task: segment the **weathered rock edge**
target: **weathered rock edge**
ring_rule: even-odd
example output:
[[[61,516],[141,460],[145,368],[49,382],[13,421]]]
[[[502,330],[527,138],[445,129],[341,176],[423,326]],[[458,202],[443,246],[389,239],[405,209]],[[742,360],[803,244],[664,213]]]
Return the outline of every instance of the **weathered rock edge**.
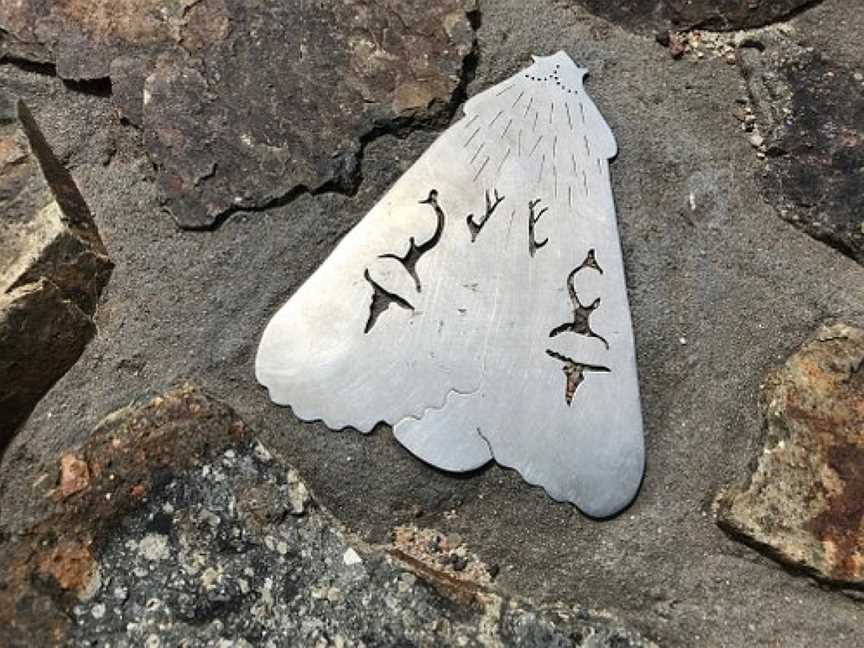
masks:
[[[0,4],[0,57],[53,64],[60,78],[79,80],[110,79],[113,101],[122,117],[143,129],[146,151],[157,168],[157,182],[166,207],[183,229],[212,229],[237,210],[265,209],[289,201],[301,191],[355,191],[360,181],[360,161],[364,144],[379,133],[446,124],[461,102],[477,56],[475,28],[478,12],[475,0],[405,0],[395,3],[368,3],[362,0],[286,3],[275,0],[217,0],[172,2],[157,0],[133,2],[64,0],[58,3],[27,2]]]
[[[623,0],[612,2],[608,0],[572,0],[592,12],[631,31],[646,33],[666,30],[683,31],[694,29],[725,31],[759,27],[783,20],[821,2],[821,0],[738,0]]]
[[[0,254],[0,452],[35,405],[50,388],[78,359],[95,332],[92,318],[100,295],[109,278],[113,268],[89,210],[70,175],[54,155],[24,103],[17,98],[0,94],[0,239],[4,240]]]
[[[765,445],[759,457],[755,459],[748,483],[729,486],[720,493],[714,503],[718,524],[733,537],[747,543],[779,561],[831,585],[858,588],[864,587],[864,531],[861,526],[864,519],[864,330],[842,324],[824,327],[767,380],[760,395],[764,413]]]

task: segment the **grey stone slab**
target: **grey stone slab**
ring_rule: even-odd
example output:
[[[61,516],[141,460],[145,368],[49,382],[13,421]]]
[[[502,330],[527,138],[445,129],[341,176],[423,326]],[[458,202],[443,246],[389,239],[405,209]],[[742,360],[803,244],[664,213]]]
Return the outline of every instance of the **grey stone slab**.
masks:
[[[790,573],[719,530],[710,514],[713,497],[732,480],[747,478],[749,462],[762,447],[758,394],[760,382],[830,316],[864,324],[862,267],[781,220],[756,178],[763,166],[732,113],[747,89],[736,68],[720,60],[675,61],[651,39],[610,28],[609,23],[560,4],[486,0],[479,34],[481,55],[470,97],[528,65],[540,35],[547,54],[564,48],[592,72],[585,86],[615,133],[621,154],[610,166],[631,303],[644,408],[648,464],[643,489],[633,506],[611,522],[596,523],[528,486],[515,473],[493,467],[457,479],[413,460],[383,426],[369,436],[326,432],[323,426],[303,423],[272,405],[252,379],[256,341],[248,331],[262,330],[271,315],[322,262],[341,238],[434,140],[435,133],[417,132],[401,138],[384,135],[367,142],[362,163],[364,180],[356,196],[306,195],[264,212],[235,214],[213,232],[182,232],[160,211],[149,161],[125,128],[92,129],[93,116],[110,113],[105,99],[68,91],[59,81],[0,66],[4,81],[26,92],[52,146],[74,162],[73,171],[118,265],[96,321],[101,331],[76,366],[37,407],[22,438],[3,457],[0,522],[5,530],[21,529],[40,501],[30,493],[43,459],[85,440],[103,412],[125,405],[136,393],[192,375],[239,410],[268,444],[295,463],[321,502],[367,539],[384,542],[395,527],[418,522],[460,535],[485,562],[501,566],[498,585],[539,597],[574,600],[616,612],[665,646],[751,646],[779,641],[791,647],[854,643],[864,620],[861,603]],[[856,45],[857,4],[826,1],[813,11],[825,12],[806,37],[840,52]],[[117,151],[106,168],[95,152],[108,133],[116,139]]]

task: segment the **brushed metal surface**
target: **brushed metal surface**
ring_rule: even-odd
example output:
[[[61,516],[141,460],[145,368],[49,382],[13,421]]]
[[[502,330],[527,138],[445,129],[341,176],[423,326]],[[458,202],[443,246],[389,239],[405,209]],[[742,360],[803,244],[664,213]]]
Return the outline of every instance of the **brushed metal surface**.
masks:
[[[421,459],[449,471],[468,471],[491,461],[516,469],[529,483],[540,485],[555,499],[572,502],[588,515],[609,516],[623,509],[637,493],[644,467],[644,446],[635,353],[608,163],[616,153],[615,137],[582,86],[585,71],[561,52],[548,57],[536,57],[532,66],[467,101],[462,119],[445,131],[337,246],[330,256],[275,315],[264,332],[256,359],[256,375],[276,404],[287,405],[303,420],[322,420],[334,430],[350,426],[367,433],[379,420],[392,424],[397,440]]]

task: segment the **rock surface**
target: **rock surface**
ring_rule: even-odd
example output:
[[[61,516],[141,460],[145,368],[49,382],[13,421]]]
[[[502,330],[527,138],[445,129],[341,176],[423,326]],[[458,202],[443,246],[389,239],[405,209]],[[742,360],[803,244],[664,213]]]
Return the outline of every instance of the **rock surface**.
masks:
[[[0,452],[14,431],[48,390],[76,361],[95,331],[92,317],[100,294],[110,275],[112,266],[89,211],[74,182],[52,152],[25,105],[16,98],[0,93],[0,237],[3,243],[0,247],[0,387]]]
[[[761,380],[829,318],[864,326],[864,267],[783,221],[760,179],[765,166],[736,115],[749,91],[739,68],[718,57],[687,55],[676,61],[650,36],[619,29],[576,5],[550,0],[483,0],[476,75],[465,91],[471,97],[530,63],[530,55],[564,50],[591,72],[586,87],[613,128],[621,151],[611,168],[633,316],[645,420],[648,467],[642,490],[631,508],[616,518],[598,523],[556,503],[509,472],[493,467],[464,477],[442,473],[410,458],[383,426],[368,436],[334,433],[317,424],[300,424],[289,409],[274,407],[254,381],[254,351],[268,319],[435,137],[434,130],[407,130],[401,138],[377,131],[364,144],[362,181],[356,195],[302,193],[255,213],[240,211],[210,232],[181,231],[161,209],[153,169],[137,130],[113,117],[114,100],[88,86],[66,83],[29,66],[0,65],[0,82],[26,97],[51,146],[72,171],[117,265],[97,315],[99,333],[70,372],[43,398],[0,462],[0,533],[28,529],[42,499],[31,485],[45,469],[56,475],[56,457],[85,442],[102,415],[132,401],[140,392],[190,378],[235,407],[269,449],[290,458],[318,500],[368,543],[385,544],[395,529],[419,525],[457,536],[483,563],[500,567],[494,584],[539,600],[570,600],[607,610],[658,643],[671,648],[856,645],[864,619],[862,602],[790,573],[717,527],[710,507],[716,493],[732,481],[748,477],[747,464],[762,447],[758,396]],[[827,0],[768,31],[788,30],[833,61],[856,70],[864,4]]]
[[[114,646],[165,645],[452,645],[589,646],[593,648],[648,648],[655,645],[607,618],[583,608],[559,606],[538,608],[472,579],[470,570],[427,562],[403,551],[404,541],[383,549],[351,542],[339,523],[315,502],[294,469],[255,440],[243,422],[228,408],[188,384],[108,416],[84,446],[61,460],[60,485],[47,493],[57,509],[21,539],[4,546],[0,561],[7,579],[0,593],[0,614],[10,646],[105,643]],[[78,477],[84,464],[92,478],[71,493],[62,488],[70,465]]]
[[[790,564],[841,585],[864,585],[864,431],[864,330],[838,324],[824,328],[767,381],[763,393],[765,413],[765,446],[748,484],[729,488],[717,499],[718,521],[725,529]]]
[[[593,12],[628,29],[640,32],[666,30],[682,31],[695,28],[714,30],[728,30],[758,27],[788,16],[797,10],[813,4],[813,0],[629,0],[613,2],[606,0],[574,0]]]
[[[158,183],[170,211],[182,227],[208,228],[236,209],[262,208],[302,190],[333,188],[351,192],[357,185],[362,142],[378,129],[396,129],[407,123],[423,123],[451,115],[465,80],[474,50],[474,32],[469,18],[472,8],[463,1],[375,3],[360,1],[297,2],[220,0],[123,2],[67,0],[59,3],[26,2],[7,4],[0,11],[0,29],[5,29],[7,56],[53,61],[61,78],[90,79],[110,77],[117,107],[128,120],[143,126],[148,152],[159,170]]]
[[[814,48],[802,46],[800,37],[781,34],[766,34],[759,38],[759,47],[746,47],[739,57],[764,141],[761,145],[768,157],[761,178],[767,194],[778,207],[784,219],[816,238],[864,264],[864,220],[859,206],[864,202],[864,183],[861,172],[864,165],[864,52],[860,52],[852,60],[838,61]]]

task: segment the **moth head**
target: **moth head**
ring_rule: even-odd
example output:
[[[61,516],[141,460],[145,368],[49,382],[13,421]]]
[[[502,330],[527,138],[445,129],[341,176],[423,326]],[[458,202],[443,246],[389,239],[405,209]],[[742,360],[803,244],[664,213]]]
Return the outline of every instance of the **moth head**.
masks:
[[[532,56],[534,63],[526,72],[525,77],[530,80],[558,89],[567,94],[579,93],[583,91],[583,80],[587,73],[586,69],[576,65],[570,57],[563,51],[559,51],[549,56]]]

